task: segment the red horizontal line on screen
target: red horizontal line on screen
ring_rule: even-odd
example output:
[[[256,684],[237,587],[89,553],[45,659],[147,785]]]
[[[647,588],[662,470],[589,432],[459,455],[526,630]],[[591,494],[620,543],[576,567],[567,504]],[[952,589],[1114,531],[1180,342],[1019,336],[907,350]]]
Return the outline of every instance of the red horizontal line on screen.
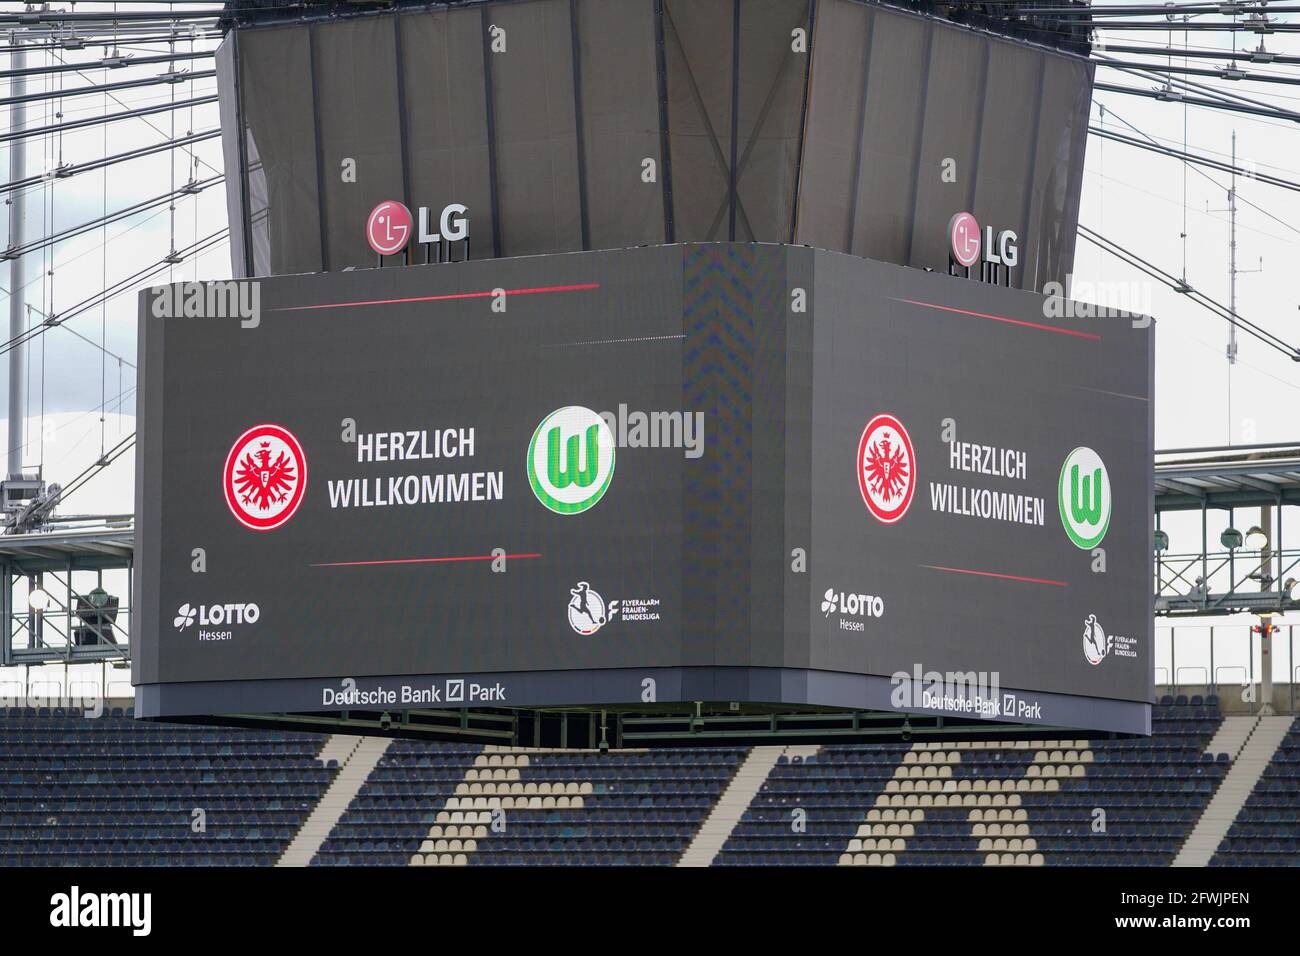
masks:
[[[1008,324],[1099,341],[1102,337],[1098,334],[1085,332],[1039,323],[1015,319],[1009,317],[989,314],[910,299],[894,299],[898,301],[924,307],[974,317],[978,317]]]
[[[994,578],[1021,582],[1042,584],[1060,587],[1067,587],[1069,583],[1062,581],[1022,576],[986,571],[930,565],[921,565],[921,567],[939,571]]]
[[[315,563],[309,566],[318,568],[333,567],[348,567],[461,562],[478,561],[490,561],[502,557],[506,559],[531,559],[543,557],[541,553],[522,553],[520,554],[456,556],[411,558]]]
[[[582,283],[580,284],[503,290],[499,293],[493,290],[426,296],[373,300],[366,300],[277,308],[269,311],[294,311],[332,309],[337,308],[442,301],[489,297],[501,294],[512,296],[594,290],[600,288],[599,283]]]

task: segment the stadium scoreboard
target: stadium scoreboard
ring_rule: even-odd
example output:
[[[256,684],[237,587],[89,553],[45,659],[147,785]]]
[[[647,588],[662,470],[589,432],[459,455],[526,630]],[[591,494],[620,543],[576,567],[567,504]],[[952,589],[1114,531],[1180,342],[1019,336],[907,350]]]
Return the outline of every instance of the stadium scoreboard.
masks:
[[[800,246],[703,243],[166,287],[142,292],[133,677],[139,716],[316,712],[347,709],[621,707],[696,701],[891,711],[1148,733],[1153,674],[1151,593],[1152,327],[1149,319],[1048,308],[1044,296]]]

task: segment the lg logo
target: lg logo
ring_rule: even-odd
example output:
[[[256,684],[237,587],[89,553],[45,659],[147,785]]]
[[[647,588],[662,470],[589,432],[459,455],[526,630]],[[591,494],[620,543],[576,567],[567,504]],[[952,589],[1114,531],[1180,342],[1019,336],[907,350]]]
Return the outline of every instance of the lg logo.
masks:
[[[959,212],[952,217],[949,224],[949,235],[951,256],[956,263],[965,268],[971,267],[978,261],[981,249],[981,239],[979,226],[973,215],[967,212]]]
[[[377,204],[369,215],[366,226],[367,240],[372,250],[381,257],[397,254],[406,249],[413,239],[420,245],[441,245],[464,241],[469,238],[469,224],[466,205],[450,203],[441,210],[437,232],[430,228],[431,211],[427,206],[418,209],[418,232],[414,227],[411,211],[402,203],[391,199]]]
[[[954,275],[956,266],[966,270],[980,263],[980,280],[995,283],[1004,282],[1009,285],[1009,270],[1018,265],[1018,236],[1012,229],[1003,229],[995,235],[991,227],[985,227],[983,234],[977,221],[971,213],[963,211],[951,217],[948,228],[950,256],[949,273]]]
[[[412,229],[411,214],[404,204],[394,201],[385,201],[378,204],[372,211],[367,221],[366,230],[367,239],[372,250],[382,256],[396,254],[406,247],[410,240]]]

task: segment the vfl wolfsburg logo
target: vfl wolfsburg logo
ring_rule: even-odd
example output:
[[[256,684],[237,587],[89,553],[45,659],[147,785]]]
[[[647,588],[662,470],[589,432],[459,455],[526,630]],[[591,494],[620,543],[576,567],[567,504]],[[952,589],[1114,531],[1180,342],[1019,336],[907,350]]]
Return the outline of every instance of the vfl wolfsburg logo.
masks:
[[[1099,544],[1107,532],[1112,510],[1111,489],[1105,464],[1095,451],[1086,447],[1077,447],[1067,456],[1061,470],[1058,485],[1058,506],[1064,528],[1071,541],[1080,549],[1090,550]]]
[[[613,476],[615,463],[615,440],[612,431],[603,419],[592,410],[579,406],[567,406],[553,412],[541,421],[533,435],[528,448],[527,469],[530,486],[540,502],[552,512],[568,515],[580,513],[593,507],[604,495]]]

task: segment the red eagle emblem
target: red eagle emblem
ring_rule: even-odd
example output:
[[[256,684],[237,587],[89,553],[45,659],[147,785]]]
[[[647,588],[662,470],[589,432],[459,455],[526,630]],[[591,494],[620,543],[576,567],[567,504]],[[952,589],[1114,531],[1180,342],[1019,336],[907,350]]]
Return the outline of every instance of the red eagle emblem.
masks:
[[[288,430],[279,425],[263,424],[249,429],[236,440],[227,457],[223,477],[224,494],[228,507],[240,523],[253,530],[266,531],[279,527],[291,518],[303,499],[306,483],[307,465],[302,446]]]
[[[864,503],[876,518],[885,523],[892,523],[901,519],[910,506],[916,483],[914,452],[910,437],[900,421],[894,416],[882,413],[872,418],[863,430],[858,446],[857,463],[858,484]]]
[[[256,452],[245,454],[238,466],[234,481],[241,504],[252,507],[264,513],[273,504],[281,504],[287,501],[296,483],[296,475],[293,462],[289,460],[284,450],[280,450],[275,460],[271,461],[271,446],[269,441],[261,441]]]
[[[875,493],[887,501],[893,501],[908,488],[909,464],[901,447],[893,443],[888,435],[868,447],[867,459],[864,469],[868,483]]]

